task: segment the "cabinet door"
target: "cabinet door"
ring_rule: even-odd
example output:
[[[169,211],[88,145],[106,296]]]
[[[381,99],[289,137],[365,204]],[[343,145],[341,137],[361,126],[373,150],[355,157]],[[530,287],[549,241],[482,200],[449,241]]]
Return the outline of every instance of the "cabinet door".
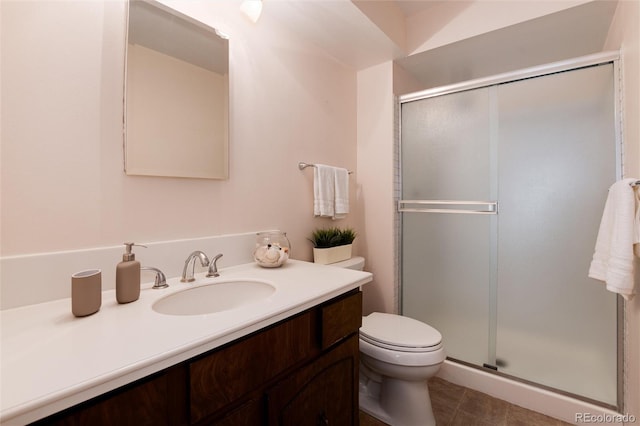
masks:
[[[218,411],[223,410],[231,404],[236,403],[252,392],[260,388],[291,367],[308,359],[316,352],[313,342],[317,340],[315,322],[310,311],[293,318],[199,359],[189,364],[190,384],[190,413],[191,423],[206,422],[209,416],[216,416]]]
[[[353,425],[358,425],[358,336],[355,334],[315,361],[285,379],[268,392],[269,424],[283,426]]]

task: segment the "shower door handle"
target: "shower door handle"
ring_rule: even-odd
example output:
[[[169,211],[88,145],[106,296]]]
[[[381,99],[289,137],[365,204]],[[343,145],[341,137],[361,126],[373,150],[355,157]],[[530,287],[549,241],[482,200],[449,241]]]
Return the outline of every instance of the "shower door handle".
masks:
[[[447,213],[470,214],[498,214],[498,201],[468,201],[446,200],[398,200],[398,212],[405,212],[430,213]]]

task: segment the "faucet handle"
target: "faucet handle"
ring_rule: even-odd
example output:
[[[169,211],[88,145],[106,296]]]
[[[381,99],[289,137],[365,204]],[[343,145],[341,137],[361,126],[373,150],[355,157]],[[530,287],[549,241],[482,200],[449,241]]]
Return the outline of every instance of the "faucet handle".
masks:
[[[166,278],[164,274],[159,268],[143,266],[139,269],[144,270],[148,270],[156,272],[155,276],[155,280],[154,284],[153,289],[159,289],[166,288],[169,286],[166,281]]]
[[[224,256],[222,255],[224,254],[218,254],[210,260],[209,265],[208,271],[206,275],[206,277],[219,277],[220,274],[218,273],[217,268],[217,260]]]

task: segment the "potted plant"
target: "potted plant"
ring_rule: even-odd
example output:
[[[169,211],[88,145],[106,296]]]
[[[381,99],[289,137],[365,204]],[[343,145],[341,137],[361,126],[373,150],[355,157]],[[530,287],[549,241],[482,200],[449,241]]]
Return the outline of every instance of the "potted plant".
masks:
[[[346,228],[342,229],[338,227],[332,227],[328,228],[321,228],[315,229],[309,239],[314,245],[313,254],[314,252],[314,263],[329,264],[334,263],[351,258],[352,248],[352,244],[357,234],[352,228]]]

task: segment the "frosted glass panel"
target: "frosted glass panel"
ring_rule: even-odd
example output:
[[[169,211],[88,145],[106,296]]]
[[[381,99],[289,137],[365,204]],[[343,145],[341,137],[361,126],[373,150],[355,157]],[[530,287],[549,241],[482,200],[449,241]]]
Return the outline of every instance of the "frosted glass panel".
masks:
[[[489,110],[489,90],[485,88],[416,101],[402,105],[402,150],[401,154],[402,168],[402,196],[404,200],[411,199],[487,200],[489,196],[490,159],[489,138],[490,119]]]
[[[490,271],[489,222],[495,216],[481,215],[444,214],[415,214],[405,214],[403,221],[403,248],[402,297],[403,315],[418,319],[434,327],[442,333],[447,356],[480,365],[488,361],[489,341],[489,299]]]
[[[613,74],[613,65],[606,65],[506,84],[499,87],[499,245],[497,357],[504,362],[501,372],[616,405],[616,298],[597,281],[587,278],[588,271],[608,186],[616,180]]]
[[[480,364],[487,361],[489,334],[490,225],[496,216],[412,213],[403,215],[402,272],[402,310],[404,315],[421,320],[437,328],[443,335],[447,356]],[[490,122],[488,89],[478,89],[448,96],[415,101],[402,106],[402,160],[403,199],[422,200],[488,200],[491,189],[489,132]]]

